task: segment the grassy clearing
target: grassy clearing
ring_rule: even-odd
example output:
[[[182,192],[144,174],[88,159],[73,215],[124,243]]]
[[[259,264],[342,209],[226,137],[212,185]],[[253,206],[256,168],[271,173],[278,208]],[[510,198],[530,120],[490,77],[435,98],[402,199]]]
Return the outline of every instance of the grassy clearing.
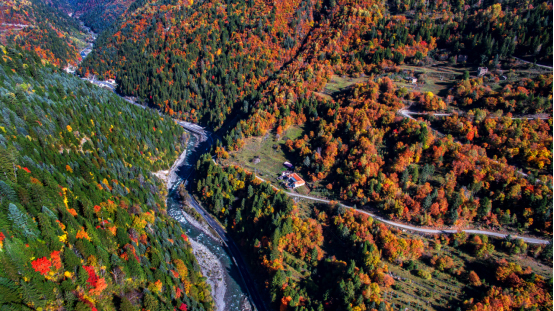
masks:
[[[330,81],[326,85],[324,89],[324,93],[327,94],[332,95],[345,89],[357,83],[362,83],[367,81],[369,79],[366,77],[355,78],[351,77],[345,77],[347,76],[342,77],[337,75],[333,75]]]
[[[231,164],[238,165],[252,171],[256,171],[258,176],[275,185],[278,185],[277,177],[286,169],[283,165],[284,161],[288,161],[295,165],[299,165],[299,163],[293,163],[291,159],[286,156],[285,149],[285,144],[287,139],[293,140],[303,135],[303,127],[294,126],[290,128],[278,138],[275,133],[269,133],[263,137],[254,137],[246,139],[244,147],[240,151],[230,152],[230,158],[222,161],[226,165]],[[260,162],[256,164],[252,163],[255,157],[259,157]]]
[[[456,82],[460,80],[466,70],[470,72],[470,75],[477,75],[476,68],[466,67],[459,67],[449,66],[446,62],[427,67],[404,65],[399,66],[400,69],[414,73],[414,76],[425,75],[424,79],[420,78],[418,79],[419,85],[416,90],[423,92],[431,92],[434,94],[441,96],[446,96],[448,91]],[[405,87],[409,89],[413,88],[413,85],[402,81],[397,82],[398,87]],[[420,84],[424,82],[423,86]]]
[[[86,41],[86,37],[84,36],[75,36],[71,37],[71,39],[75,44],[76,47],[79,51],[87,47],[88,45],[88,43]]]
[[[281,184],[281,181],[277,179],[286,168],[282,165],[286,160],[299,168],[302,164],[293,154],[287,154],[287,148],[285,144],[288,139],[294,140],[306,134],[303,127],[297,126],[292,126],[278,138],[276,134],[272,132],[263,137],[253,137],[246,139],[244,147],[240,151],[229,152],[230,158],[221,160],[222,165],[237,165],[256,173],[256,175],[277,187],[285,189]],[[300,194],[326,198],[328,192],[324,185],[319,182],[311,182],[300,173],[301,177],[305,178],[306,185],[289,191],[293,191]],[[255,157],[259,157],[260,161],[255,165],[253,161]]]
[[[436,254],[434,251],[425,255],[419,260],[415,261],[410,270],[405,262],[402,266],[394,263],[389,263],[389,270],[395,279],[395,283],[391,288],[387,289],[387,300],[399,307],[403,308],[407,307],[414,310],[442,310],[446,306],[460,303],[463,293],[464,285],[458,282],[457,279],[448,273],[439,271],[432,267],[429,259]],[[432,274],[432,278],[428,280],[422,278],[416,275],[418,270],[424,270],[428,271]],[[457,265],[462,265],[463,260],[459,258],[455,258]]]
[[[463,76],[465,71],[469,71],[470,77],[474,78],[478,76],[478,66],[472,66],[452,65],[445,61],[437,61],[433,65],[425,66],[401,65],[397,67],[403,71],[413,72],[414,76],[424,75],[423,82],[420,77],[418,83],[424,82],[423,86],[420,84],[415,90],[422,92],[430,92],[443,97],[448,94],[448,90],[456,84]],[[486,82],[496,91],[500,90],[503,84],[510,82],[518,81],[522,78],[531,78],[537,75],[549,72],[550,70],[538,67],[534,67],[528,64],[519,64],[515,62],[505,62],[503,65],[503,70],[501,75],[507,76],[508,80],[499,82]],[[400,87],[405,87],[409,89],[415,88],[412,84],[400,79],[395,83]],[[516,70],[511,74],[509,69]]]
[[[86,39],[89,39],[89,34],[85,32],[78,31],[74,31],[73,33],[72,31],[70,38],[73,42],[79,51],[89,46],[89,44]]]

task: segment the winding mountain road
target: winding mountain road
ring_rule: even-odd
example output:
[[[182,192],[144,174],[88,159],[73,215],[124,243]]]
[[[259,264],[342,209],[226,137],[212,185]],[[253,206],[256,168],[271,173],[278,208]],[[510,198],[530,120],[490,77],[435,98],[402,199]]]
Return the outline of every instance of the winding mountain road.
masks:
[[[471,234],[482,234],[495,237],[504,238],[509,235],[504,233],[494,232],[482,230],[470,229],[459,230],[453,229],[428,229],[409,225],[397,222],[391,221],[367,211],[355,208],[339,203],[341,206],[357,210],[358,212],[366,214],[379,221],[392,226],[408,230],[429,234],[440,234],[445,233],[452,234],[461,231]],[[512,238],[519,238],[523,239],[526,243],[539,244],[544,244],[551,243],[551,241],[535,238],[511,235]],[[331,201],[327,200],[304,195],[297,194],[285,191],[289,196],[303,198],[324,203],[331,203]]]
[[[420,115],[427,116],[442,117],[454,115],[451,113],[444,113],[422,112],[416,112],[408,110],[409,107],[404,107],[398,111],[398,115],[399,114],[410,119],[417,120],[411,116],[414,115]],[[537,119],[544,120],[548,120],[552,117],[534,116],[536,117],[528,116],[524,116],[520,117],[510,117],[510,119],[515,120],[533,120]],[[487,116],[488,119],[499,119],[503,117]],[[462,113],[458,114],[462,116],[464,115],[463,111]]]
[[[553,67],[545,65],[537,64],[532,63],[534,62],[527,61],[517,57],[513,56],[511,57],[522,62],[529,64],[533,64],[537,66],[538,67],[540,67],[548,69],[553,69]]]
[[[378,221],[385,223],[385,224],[403,229],[428,234],[441,234],[445,233],[450,234],[458,233],[460,230],[470,234],[481,234],[500,238],[504,238],[510,235],[513,238],[518,238],[523,239],[526,243],[537,244],[544,244],[551,243],[553,241],[536,238],[520,236],[497,232],[473,229],[433,229],[423,228],[402,223],[388,220],[365,210],[359,209],[337,202],[341,206],[347,208],[354,209],[359,212],[367,215]],[[328,204],[337,201],[333,201],[295,193],[280,189],[273,185],[271,186],[278,191],[282,191],[286,194],[292,197],[302,198],[314,201]],[[267,181],[257,176],[256,178],[266,183]]]

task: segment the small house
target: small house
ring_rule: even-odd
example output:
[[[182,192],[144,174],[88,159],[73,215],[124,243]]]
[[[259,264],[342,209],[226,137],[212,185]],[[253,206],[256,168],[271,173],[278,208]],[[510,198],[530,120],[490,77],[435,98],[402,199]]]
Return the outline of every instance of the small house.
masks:
[[[457,62],[463,63],[461,62],[467,62],[468,60],[468,56],[466,55],[457,55]]]
[[[76,68],[70,65],[68,65],[65,69],[64,67],[64,71],[67,73],[68,73],[72,74],[75,73],[76,69]]]
[[[305,185],[305,181],[297,174],[296,173],[292,173],[287,176],[286,184],[287,188],[291,188],[293,189]]]

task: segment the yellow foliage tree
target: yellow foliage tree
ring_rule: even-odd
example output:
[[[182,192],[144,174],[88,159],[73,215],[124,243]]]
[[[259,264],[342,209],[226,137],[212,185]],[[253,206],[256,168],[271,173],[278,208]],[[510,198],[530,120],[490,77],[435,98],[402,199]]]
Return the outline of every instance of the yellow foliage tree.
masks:
[[[188,276],[188,269],[184,263],[181,259],[178,259],[174,260],[174,263],[178,273],[181,280],[182,281],[183,281],[187,280]]]

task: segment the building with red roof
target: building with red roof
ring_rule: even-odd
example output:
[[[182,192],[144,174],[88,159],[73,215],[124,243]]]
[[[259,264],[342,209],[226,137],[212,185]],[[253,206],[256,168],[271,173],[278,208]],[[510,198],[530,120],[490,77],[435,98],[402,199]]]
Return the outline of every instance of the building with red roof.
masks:
[[[288,188],[296,188],[305,185],[305,181],[296,173],[292,173],[287,176],[286,184]]]

